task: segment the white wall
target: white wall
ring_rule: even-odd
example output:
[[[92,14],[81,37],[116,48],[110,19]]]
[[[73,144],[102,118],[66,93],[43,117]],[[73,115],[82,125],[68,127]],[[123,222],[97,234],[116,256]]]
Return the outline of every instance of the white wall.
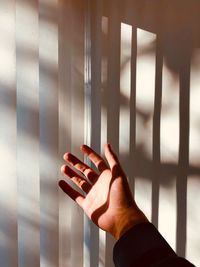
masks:
[[[200,80],[198,16],[199,3],[183,0],[181,7],[178,0],[171,6],[156,0],[150,2],[142,0],[126,1],[37,0],[28,1],[22,0],[1,2],[0,15],[0,122],[0,177],[1,181],[0,194],[0,256],[2,266],[83,267],[112,267],[112,248],[115,242],[110,236],[99,230],[88,220],[74,203],[58,189],[57,182],[61,175],[58,168],[63,164],[62,155],[67,151],[71,151],[81,157],[79,150],[79,144],[86,143],[101,153],[104,142],[112,143],[120,158],[128,176],[131,187],[137,201],[148,217],[158,228],[170,244],[180,255],[185,256],[198,266],[200,262],[199,202],[200,171],[199,128],[199,88]]]
[[[200,69],[199,58],[200,32],[198,28],[199,18],[198,13],[199,3],[195,1],[175,1],[169,5],[167,1],[111,1],[97,1],[91,5],[92,33],[92,81],[94,93],[93,100],[95,97],[97,88],[101,88],[102,124],[101,130],[103,137],[113,144],[119,154],[128,175],[131,186],[137,202],[151,221],[155,224],[170,244],[180,256],[186,257],[198,266],[200,262],[199,253],[200,249],[199,216],[199,197],[197,193],[200,184],[199,153],[198,137],[199,133],[199,111],[197,107],[199,102],[199,73]],[[106,256],[106,261],[110,260]]]

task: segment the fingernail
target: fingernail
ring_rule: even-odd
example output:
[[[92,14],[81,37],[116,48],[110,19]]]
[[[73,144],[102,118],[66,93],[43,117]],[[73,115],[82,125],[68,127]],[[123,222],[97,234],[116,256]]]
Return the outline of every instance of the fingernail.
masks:
[[[65,171],[66,165],[62,165],[61,168],[61,172],[64,173]]]
[[[70,156],[70,153],[65,153],[63,156],[64,161],[65,160],[68,160]]]

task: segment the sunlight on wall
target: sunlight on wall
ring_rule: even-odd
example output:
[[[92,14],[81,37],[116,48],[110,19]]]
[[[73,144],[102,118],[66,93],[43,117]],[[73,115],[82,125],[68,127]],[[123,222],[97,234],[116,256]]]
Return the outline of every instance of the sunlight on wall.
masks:
[[[102,17],[102,53],[101,70],[101,74],[102,92],[102,99],[106,93],[108,77],[108,34],[108,22],[109,22],[107,17]],[[103,106],[102,104],[101,113],[101,126],[102,124],[101,130],[102,128],[101,137],[101,147],[104,148],[103,147],[107,140],[107,111],[104,104]],[[103,149],[102,151],[103,154]]]
[[[152,158],[152,149],[153,117],[154,104],[155,84],[155,47],[150,54],[144,52],[149,49],[156,37],[155,34],[148,32],[143,30],[137,29],[137,52],[136,87],[136,112],[137,110],[136,141],[137,145],[142,147],[143,151],[146,153],[149,158]]]
[[[127,24],[125,20],[121,22],[113,10],[109,17],[103,16],[97,7],[98,20],[94,19],[95,25],[92,38],[98,41],[88,51],[84,51],[84,1],[46,0],[35,1],[11,0],[1,2],[0,15],[0,59],[0,119],[1,123],[0,136],[0,176],[1,180],[0,195],[0,256],[2,266],[37,267],[64,267],[68,266],[85,267],[102,267],[112,267],[112,245],[104,231],[98,230],[92,225],[73,201],[60,191],[58,193],[57,180],[60,175],[60,167],[64,162],[61,157],[67,150],[82,157],[78,146],[84,142],[98,147],[103,155],[103,146],[110,138],[115,144],[124,163],[130,166],[131,142],[135,135],[131,131],[131,127],[135,122],[135,116],[131,117],[131,100],[136,101],[136,143],[134,149],[136,154],[135,186],[134,190],[137,203],[151,221],[154,192],[153,188],[156,178],[154,176],[153,129],[155,109],[156,67],[158,35],[138,28],[134,25]],[[179,165],[180,113],[179,109],[180,89],[179,77],[170,70],[165,57],[162,72],[161,144],[159,148],[161,156],[161,177],[157,177],[158,197],[158,228],[173,248],[176,249],[177,221],[177,172]],[[200,222],[199,208],[200,168],[199,136],[200,126],[199,91],[200,77],[200,49],[195,49],[192,61],[190,91],[190,163],[187,184],[187,233],[186,258],[200,266],[199,250]],[[88,79],[84,81],[85,59],[89,65],[93,59],[93,70],[88,69]],[[131,84],[134,68],[136,64],[136,84]],[[110,114],[110,106],[117,114]],[[136,93],[136,99],[131,99],[132,93]],[[136,63],[134,56],[137,51]],[[134,186],[133,176],[131,182]],[[114,85],[118,88],[110,88]]]
[[[200,127],[200,111],[199,107],[200,91],[200,49],[195,49],[193,54],[191,71],[191,75],[190,107],[191,105],[190,114],[190,150],[189,159],[190,165],[199,169],[200,161],[200,149],[199,151],[200,143],[199,135]],[[200,173],[198,170],[197,173],[191,174],[188,177],[188,182],[187,205],[188,210],[187,225],[187,237],[188,235],[186,250],[186,255],[191,261],[195,261],[196,266],[200,265],[199,253],[200,249],[199,237],[200,235],[200,228],[196,226],[200,224],[199,208],[200,202],[200,196],[199,192],[200,184]]]
[[[199,87],[200,89],[200,74],[199,76],[200,70],[200,49],[195,49],[192,60],[191,69],[191,80],[190,87],[191,85],[190,102],[190,123],[191,127],[190,134],[190,161],[193,165],[198,166],[199,166],[200,162],[200,154],[199,150],[200,144],[199,134],[200,126],[200,110],[199,106],[200,92]]]
[[[0,14],[0,34],[1,38],[0,47],[0,56],[1,60],[0,69],[0,119],[1,123],[0,132],[0,178],[1,182],[0,191],[0,206],[1,210],[0,221],[0,251],[1,265],[10,267],[13,266],[17,266],[18,255],[17,248],[17,193],[16,170],[16,114],[15,110],[16,106],[15,78],[15,5],[14,1],[5,1],[1,3]]]
[[[164,61],[163,70],[162,97],[161,124],[161,160],[162,164],[167,164],[171,163],[176,165],[178,164],[179,146],[179,83],[175,76],[174,78],[167,68]],[[159,229],[174,250],[176,247],[176,187],[176,177],[177,173],[175,172],[171,177],[163,178],[163,180],[167,179],[164,186],[161,185],[159,195]]]
[[[2,62],[5,63],[1,67],[1,83],[6,85],[8,86],[13,85],[13,79],[11,79],[11,75],[13,72],[15,68],[14,64],[15,48],[13,45],[13,40],[12,42],[14,32],[13,31],[13,22],[14,22],[13,18],[13,14],[10,9],[12,8],[12,4],[5,6],[5,10],[2,6],[0,17],[0,31],[3,37],[1,41],[0,57]]]
[[[156,35],[149,32],[143,30],[137,29],[137,52],[136,85],[136,115],[137,113],[136,122],[136,144],[147,156],[152,161],[152,136],[153,118],[155,83],[155,50],[153,50],[151,54],[147,54],[143,53],[152,43],[155,39]],[[136,177],[135,184],[135,196],[138,204],[144,212],[146,216],[150,219],[151,217],[151,206],[152,192],[151,181],[142,179],[140,177]]]
[[[59,31],[59,95],[59,158],[59,169],[63,164],[63,156],[66,151],[70,151],[71,147],[70,137],[71,113],[71,73],[72,58],[71,49],[71,42],[69,42],[68,35],[71,35],[71,27],[67,27],[67,34],[65,25],[69,24],[71,23],[70,18],[67,14],[67,12],[71,12],[69,6],[66,6],[66,0],[60,2],[59,11],[59,24],[60,22]],[[61,267],[70,266],[71,262],[70,260],[71,248],[71,239],[69,235],[71,227],[71,200],[64,195],[63,192],[59,191],[59,266]],[[58,176],[64,178],[64,175],[60,175]],[[65,52],[68,51],[68,53]]]
[[[102,33],[102,49],[101,70],[101,80],[102,88],[101,90],[102,98],[105,97],[107,86],[108,76],[108,49],[107,45],[108,41],[108,25],[109,21],[108,18],[103,16],[102,19],[101,25]],[[101,154],[104,154],[104,145],[107,141],[107,111],[105,105],[102,105],[101,110]],[[106,257],[105,253],[106,235],[105,231],[99,230],[99,267],[104,267],[105,265],[105,257]]]
[[[163,186],[161,185],[159,192],[159,221],[158,223],[159,229],[164,237],[168,242],[173,249],[176,249],[176,183],[175,179],[172,179],[168,186]]]
[[[179,135],[179,92],[180,94],[179,87],[179,81],[177,77],[173,77],[166,65],[164,61],[163,71],[163,75],[162,96],[162,112],[161,117],[162,115],[161,126],[161,159],[164,163],[166,161],[178,163]]]
[[[119,133],[119,146],[120,154],[124,154],[129,153],[130,135],[130,103],[131,81],[131,67],[132,33],[132,27],[133,26],[122,23],[121,26],[121,60],[120,58],[121,63],[120,92],[121,98],[123,98],[127,99],[127,103],[123,105],[124,104],[121,104],[120,113],[119,124],[120,122]]]
[[[36,8],[34,9],[30,4],[23,4],[25,3],[17,0],[16,7],[16,66],[17,88],[17,166],[18,188],[18,236],[19,264],[22,266],[37,266],[40,261],[40,242],[39,219],[39,146],[38,133],[39,123],[38,116],[39,81],[38,64],[38,13]]]
[[[193,262],[195,262],[195,266],[199,266],[200,262],[199,257],[200,246],[199,241],[200,232],[199,227],[196,226],[200,224],[199,208],[200,198],[199,191],[200,185],[199,176],[192,176],[194,177],[189,177],[188,184],[187,203],[188,209],[187,230],[187,236],[188,236],[187,240],[186,253],[186,257]]]
[[[39,7],[39,87],[39,93],[40,135],[40,253],[40,263],[42,267],[50,266],[54,266],[58,265],[59,248],[58,235],[58,215],[59,213],[57,180],[59,172],[58,159],[58,4],[57,0],[53,0],[49,1],[41,0]]]
[[[155,83],[155,47],[152,47],[152,45],[156,39],[156,35],[147,31],[138,28],[137,31],[137,87],[137,106],[138,110],[145,114],[149,114],[152,115],[154,106]],[[152,49],[151,53],[147,53],[147,52],[151,47]]]

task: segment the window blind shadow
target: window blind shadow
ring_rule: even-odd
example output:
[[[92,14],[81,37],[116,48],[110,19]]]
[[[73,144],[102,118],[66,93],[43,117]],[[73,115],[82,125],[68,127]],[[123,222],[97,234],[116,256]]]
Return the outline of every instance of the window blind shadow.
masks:
[[[103,15],[107,17],[110,24],[115,26],[110,26],[108,46],[113,48],[109,50],[108,56],[108,60],[113,59],[113,67],[112,71],[109,64],[108,77],[107,99],[111,99],[115,106],[107,107],[108,117],[108,129],[112,124],[112,129],[108,130],[109,136],[109,142],[114,143],[114,147],[119,151],[119,128],[118,124],[121,105],[128,105],[130,100],[131,105],[127,107],[130,113],[130,138],[129,151],[121,156],[124,165],[130,180],[132,191],[135,192],[134,177],[137,176],[150,182],[152,186],[151,220],[159,228],[160,205],[160,201],[159,197],[161,188],[169,188],[172,181],[176,183],[176,203],[174,207],[176,211],[176,249],[179,255],[186,256],[187,229],[187,177],[191,175],[197,175],[199,178],[199,166],[189,162],[189,156],[190,148],[189,144],[190,138],[190,77],[191,61],[194,51],[199,45],[198,13],[199,5],[198,1],[175,1],[169,6],[166,0],[161,2],[155,0],[148,4],[147,1],[130,1],[126,0],[121,7],[119,17],[112,17],[109,12],[109,8],[111,5],[113,14],[120,7],[112,5],[112,1],[108,1],[104,2],[104,13]],[[137,60],[135,56],[141,57],[151,55],[156,50],[155,75],[155,89],[153,114],[143,114],[152,124],[152,158],[149,157],[141,147],[136,142],[136,118],[139,110],[137,110],[136,97],[137,92],[136,83]],[[163,98],[163,84],[166,82],[163,79],[163,64],[171,77],[172,83],[179,84],[178,90],[179,101],[176,107],[179,111],[179,136],[177,140],[178,146],[178,158],[163,161],[163,154],[172,148],[167,148],[163,142],[163,131],[161,135],[161,126],[170,107],[165,102],[165,98]],[[119,95],[119,84],[120,74],[123,70],[122,65],[119,74],[119,61],[117,53],[121,53],[118,47],[119,38],[115,34],[121,23],[126,23],[133,27],[132,34],[131,77],[131,95],[129,100],[123,95]],[[156,38],[148,47],[142,50],[141,54],[137,54],[137,29],[142,29],[155,34]],[[171,100],[169,95],[169,103],[173,103],[173,92]],[[109,91],[111,86],[113,91],[112,96]],[[174,132],[173,128],[167,130]],[[110,44],[115,44],[115,48]]]

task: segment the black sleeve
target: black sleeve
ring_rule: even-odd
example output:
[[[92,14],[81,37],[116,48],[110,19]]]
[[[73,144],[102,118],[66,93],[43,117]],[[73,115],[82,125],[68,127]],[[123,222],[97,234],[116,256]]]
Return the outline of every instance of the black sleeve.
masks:
[[[177,256],[177,255],[172,249],[154,226],[150,223],[143,223],[135,226],[124,234],[117,242],[114,247],[113,255],[113,259],[116,267],[178,267],[195,267],[186,260]]]

